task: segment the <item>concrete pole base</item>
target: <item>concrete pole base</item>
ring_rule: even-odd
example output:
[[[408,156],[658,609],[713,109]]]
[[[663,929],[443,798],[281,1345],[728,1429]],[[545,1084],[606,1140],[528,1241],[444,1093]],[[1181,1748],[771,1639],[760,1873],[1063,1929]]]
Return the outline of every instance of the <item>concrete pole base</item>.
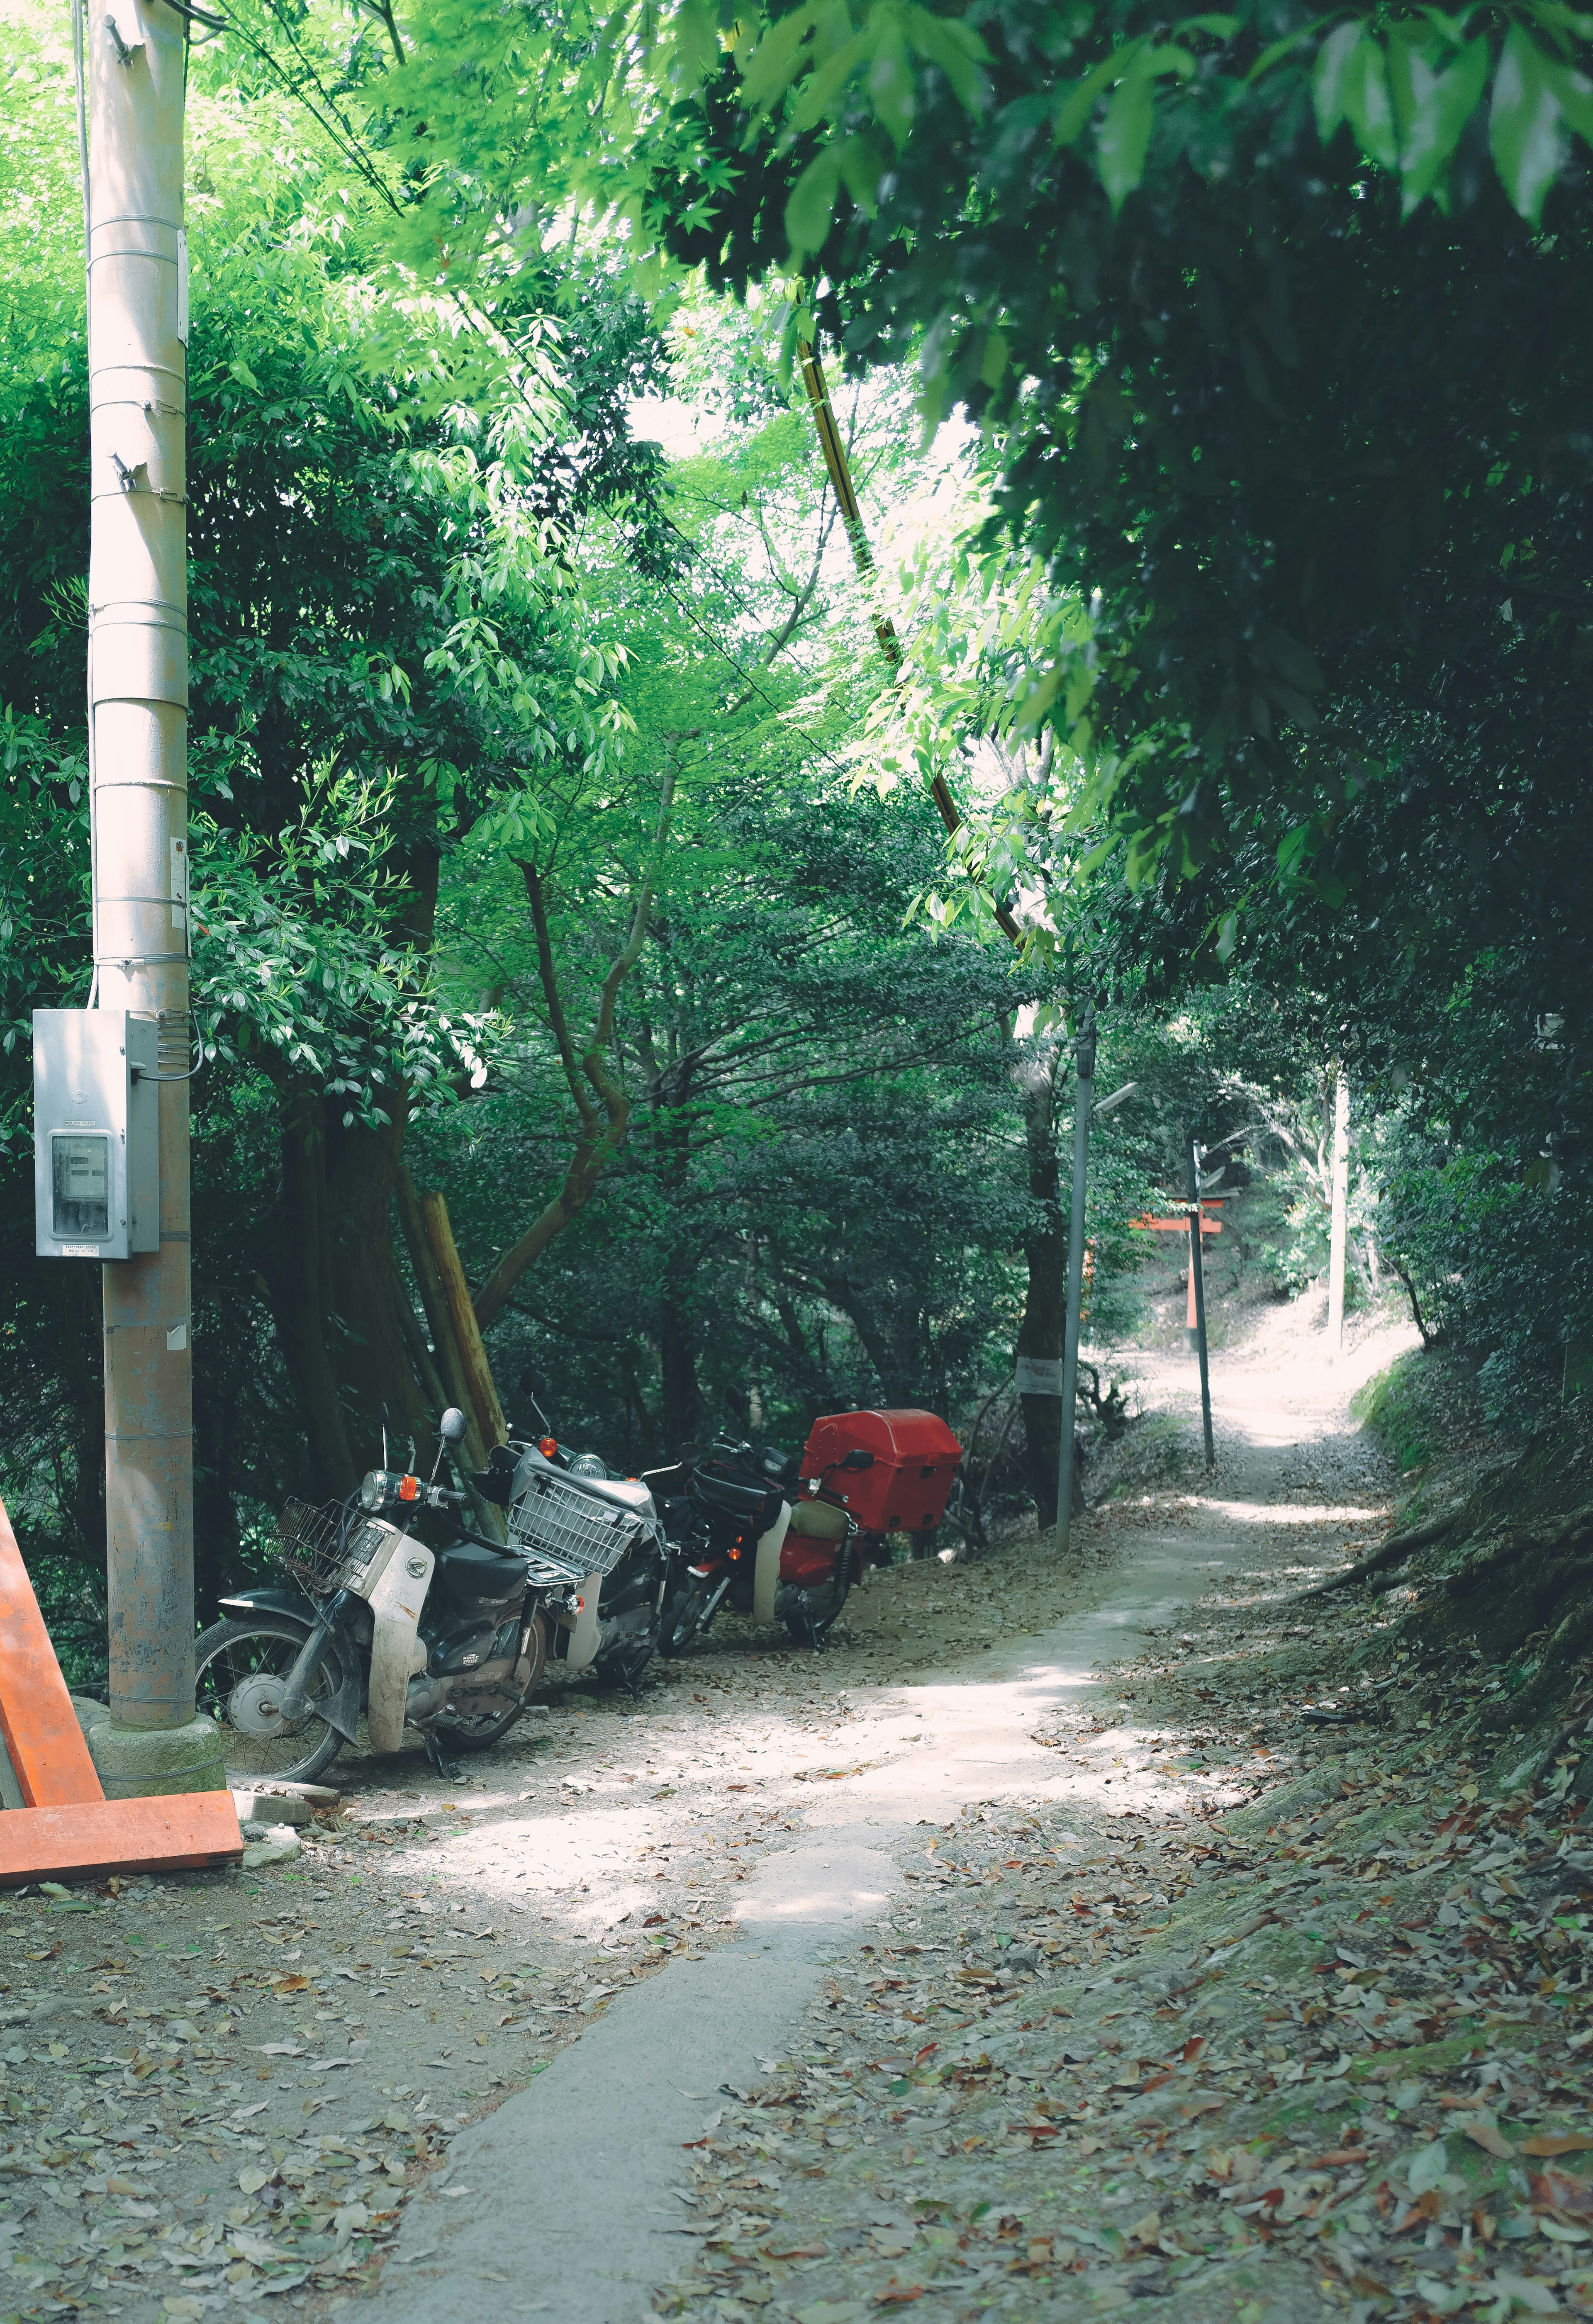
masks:
[[[211,1720],[199,1715],[184,1726],[174,1729],[134,1729],[107,1720],[88,1728],[87,1742],[107,1798],[112,1800],[226,1790],[227,1786],[220,1730]]]

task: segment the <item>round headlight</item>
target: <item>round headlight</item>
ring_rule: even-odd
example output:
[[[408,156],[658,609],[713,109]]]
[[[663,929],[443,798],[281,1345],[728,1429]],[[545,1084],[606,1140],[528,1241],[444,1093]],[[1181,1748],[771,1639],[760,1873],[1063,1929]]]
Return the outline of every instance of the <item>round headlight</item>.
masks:
[[[601,1458],[593,1452],[586,1452],[574,1457],[570,1465],[570,1474],[576,1476],[597,1480],[607,1480],[609,1472]]]
[[[373,1471],[366,1473],[363,1480],[360,1492],[361,1504],[367,1510],[377,1510],[383,1506],[386,1490],[386,1477],[384,1471]]]

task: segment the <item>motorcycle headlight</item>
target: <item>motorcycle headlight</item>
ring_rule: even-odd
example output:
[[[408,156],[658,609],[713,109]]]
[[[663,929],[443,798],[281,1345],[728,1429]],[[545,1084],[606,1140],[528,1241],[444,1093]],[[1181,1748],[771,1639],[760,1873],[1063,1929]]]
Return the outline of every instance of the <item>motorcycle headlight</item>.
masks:
[[[570,1473],[574,1476],[607,1480],[609,1473],[602,1459],[594,1452],[586,1452],[574,1457],[570,1465]]]
[[[373,1471],[366,1473],[360,1490],[361,1506],[368,1511],[379,1510],[383,1505],[386,1491],[385,1471]]]

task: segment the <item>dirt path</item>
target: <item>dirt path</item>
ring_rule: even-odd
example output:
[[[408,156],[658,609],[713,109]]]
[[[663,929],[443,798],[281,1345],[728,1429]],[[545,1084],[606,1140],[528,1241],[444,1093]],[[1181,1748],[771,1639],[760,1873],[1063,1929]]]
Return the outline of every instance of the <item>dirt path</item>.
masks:
[[[889,1930],[957,1948],[935,1865],[949,1831],[1007,1832],[1014,1816],[1040,1820],[1054,1868],[1083,1862],[1125,1816],[1179,1824],[1288,1771],[1288,1751],[1220,1757],[1137,1719],[1095,1667],[1137,1653],[1201,1592],[1270,1591],[1367,1545],[1381,1509],[1376,1464],[1346,1425],[1346,1397],[1381,1349],[1327,1377],[1280,1333],[1218,1370],[1219,1470],[1209,1484],[1192,1465],[1191,1365],[1173,1358],[1146,1365],[1159,1480],[1123,1473],[1116,1499],[1084,1523],[1067,1573],[1023,1541],[973,1568],[894,1567],[853,1600],[845,1637],[823,1657],[768,1647],[727,1627],[634,1705],[567,1688],[460,1784],[443,1791],[416,1757],[357,1792],[292,1866],[4,1907],[13,2015],[4,2089],[15,2143],[0,2160],[18,2314],[102,2307],[138,2323],[374,2289],[382,2311],[443,2319],[507,2273],[572,2324],[634,2324],[650,2287],[677,2271],[680,2152],[722,2083],[746,2089],[810,2043],[814,2073],[847,2070],[803,2012],[825,2012],[824,1978]]]

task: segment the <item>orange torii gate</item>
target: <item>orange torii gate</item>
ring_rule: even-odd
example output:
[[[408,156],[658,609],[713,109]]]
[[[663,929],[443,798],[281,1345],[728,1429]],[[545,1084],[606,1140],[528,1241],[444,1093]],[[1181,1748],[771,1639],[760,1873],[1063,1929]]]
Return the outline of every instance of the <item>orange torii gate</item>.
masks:
[[[1186,1204],[1180,1215],[1162,1217],[1146,1214],[1129,1222],[1131,1231],[1168,1232],[1188,1237],[1190,1224],[1190,1209]],[[1221,1234],[1222,1228],[1220,1221],[1207,1214],[1222,1207],[1227,1197],[1201,1197],[1200,1202],[1200,1231],[1202,1236]],[[1186,1323],[1192,1345],[1197,1328],[1196,1291],[1193,1268],[1189,1273]]]

